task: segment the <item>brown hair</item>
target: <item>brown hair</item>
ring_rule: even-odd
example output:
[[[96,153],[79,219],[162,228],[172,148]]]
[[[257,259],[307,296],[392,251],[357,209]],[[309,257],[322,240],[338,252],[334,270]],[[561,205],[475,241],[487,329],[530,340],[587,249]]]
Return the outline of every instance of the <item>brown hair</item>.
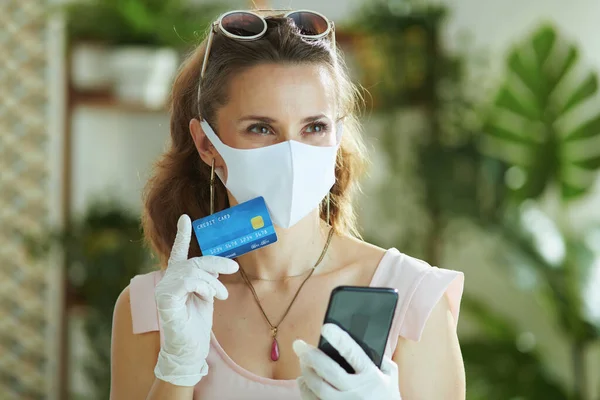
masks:
[[[336,233],[358,235],[352,201],[353,194],[358,188],[357,180],[364,170],[365,158],[356,114],[359,96],[355,86],[350,81],[341,56],[333,51],[329,40],[325,39],[309,41],[300,37],[294,24],[286,18],[267,18],[268,30],[263,38],[252,41],[239,41],[215,34],[204,77],[201,83],[199,100],[197,95],[201,68],[206,46],[206,40],[197,47],[182,64],[172,89],[170,107],[170,119],[171,141],[170,147],[155,164],[154,171],[145,188],[142,222],[146,239],[158,255],[162,268],[166,265],[177,230],[176,223],[181,214],[188,214],[192,220],[207,216],[210,212],[210,167],[201,160],[189,132],[189,121],[202,115],[207,121],[213,121],[217,109],[226,103],[229,92],[227,84],[233,74],[263,63],[324,64],[331,72],[336,84],[339,118],[344,118],[344,132],[336,164],[336,182],[330,192],[330,221]],[[215,186],[215,207],[217,211],[229,206],[225,186],[217,178]],[[198,244],[192,239],[189,257],[201,255]],[[321,218],[326,219],[326,201],[321,205]]]

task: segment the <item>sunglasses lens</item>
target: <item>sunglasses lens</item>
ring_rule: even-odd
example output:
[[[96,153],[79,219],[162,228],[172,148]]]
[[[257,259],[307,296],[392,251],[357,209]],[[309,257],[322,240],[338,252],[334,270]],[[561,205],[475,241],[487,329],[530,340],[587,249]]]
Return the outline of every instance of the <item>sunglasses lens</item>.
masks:
[[[265,21],[258,16],[250,13],[242,12],[236,12],[227,15],[222,18],[221,23],[222,28],[231,34],[240,37],[252,37],[261,34],[265,29]]]
[[[288,15],[287,17],[293,20],[293,21],[300,31],[300,34],[304,36],[318,36],[324,34],[329,29],[329,24],[327,20],[323,17],[315,13],[311,12],[300,11],[298,12],[294,12]]]

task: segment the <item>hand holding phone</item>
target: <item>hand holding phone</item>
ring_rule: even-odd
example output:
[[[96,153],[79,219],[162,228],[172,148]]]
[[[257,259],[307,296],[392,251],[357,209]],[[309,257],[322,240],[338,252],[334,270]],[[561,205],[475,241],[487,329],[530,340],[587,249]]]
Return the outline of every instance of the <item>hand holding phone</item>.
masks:
[[[333,290],[325,317],[324,324],[332,323],[343,329],[364,351],[379,369],[381,366],[383,357],[398,299],[397,289],[348,286],[340,286]],[[325,338],[321,336],[318,347],[349,373],[355,373],[353,368]]]
[[[369,334],[369,326],[365,327],[363,318],[354,319],[354,336],[364,336],[360,344],[344,329],[333,323],[327,323],[323,325],[321,342],[333,349],[339,358],[337,362],[322,351],[300,340],[294,342],[294,350],[299,358],[302,374],[297,380],[302,398],[308,400],[326,399],[379,400],[400,400],[398,369],[397,365],[388,357],[383,355],[389,329],[384,329],[383,339],[373,340]],[[393,316],[395,303],[390,301],[391,310],[389,314]],[[340,361],[351,368],[342,368]],[[380,365],[376,365],[373,358],[377,361],[381,359]],[[378,309],[382,316],[387,312]],[[333,304],[335,309],[335,301],[330,303],[330,310]],[[388,307],[381,307],[388,311]]]

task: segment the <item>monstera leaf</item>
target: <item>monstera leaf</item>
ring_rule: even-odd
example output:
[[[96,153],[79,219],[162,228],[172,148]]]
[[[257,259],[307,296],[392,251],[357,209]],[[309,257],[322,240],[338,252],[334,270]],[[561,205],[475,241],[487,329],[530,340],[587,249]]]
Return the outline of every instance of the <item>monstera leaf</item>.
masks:
[[[493,109],[488,118],[483,149],[487,153],[506,162],[511,166],[509,184],[520,198],[537,198],[551,183],[560,187],[563,199],[570,199],[585,193],[593,182],[596,169],[600,168],[600,109],[597,96],[598,78],[594,72],[583,67],[577,48],[560,37],[552,26],[542,26],[530,38],[513,49],[507,59],[507,76],[496,96]]]

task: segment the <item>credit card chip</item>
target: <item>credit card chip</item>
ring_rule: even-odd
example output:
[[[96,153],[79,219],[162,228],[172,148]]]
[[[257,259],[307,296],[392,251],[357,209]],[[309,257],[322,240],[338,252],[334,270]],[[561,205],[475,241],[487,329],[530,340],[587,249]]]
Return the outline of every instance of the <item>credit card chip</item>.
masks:
[[[256,230],[264,227],[265,225],[264,221],[262,217],[263,216],[257,216],[251,219],[251,224],[253,228],[254,229]]]

